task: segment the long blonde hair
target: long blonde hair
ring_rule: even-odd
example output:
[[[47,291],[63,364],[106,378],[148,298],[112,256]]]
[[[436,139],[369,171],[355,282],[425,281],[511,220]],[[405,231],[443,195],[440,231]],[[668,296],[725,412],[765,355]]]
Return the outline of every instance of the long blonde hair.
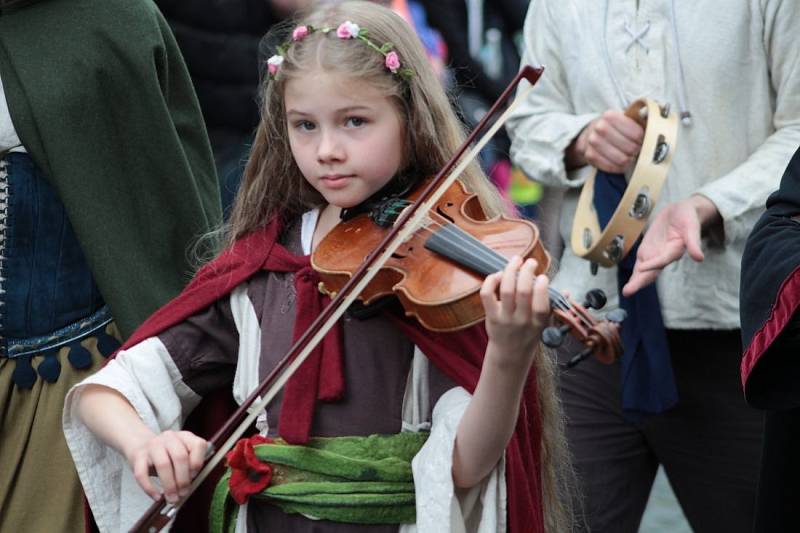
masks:
[[[370,83],[395,101],[406,131],[404,146],[407,167],[421,177],[435,174],[465,140],[465,129],[456,116],[440,83],[433,73],[421,44],[413,31],[403,19],[388,9],[370,2],[347,2],[323,7],[296,21],[292,25],[308,25],[318,28],[325,26],[335,27],[347,19],[368,30],[370,40],[379,44],[392,43],[404,66],[414,71],[414,76],[407,80],[385,69],[382,55],[362,42],[338,39],[333,35],[315,31],[301,41],[293,42],[284,55],[284,61],[275,79],[265,81],[262,88],[261,118],[236,200],[232,210],[225,240],[227,245],[266,223],[277,213],[290,219],[322,203],[322,197],[307,183],[293,159],[288,140],[284,103],[284,91],[288,80],[313,70],[341,73],[352,77],[360,83]],[[488,215],[496,214],[504,210],[504,203],[496,190],[483,174],[477,164],[472,164],[461,178],[467,188],[478,194]]]
[[[359,83],[370,83],[393,100],[404,124],[405,137],[403,148],[407,167],[421,178],[435,174],[458,149],[466,137],[464,125],[457,117],[441,84],[433,72],[420,42],[406,22],[392,11],[373,2],[352,1],[324,6],[282,27],[284,32],[299,25],[334,28],[345,21],[351,21],[368,30],[369,39],[377,44],[392,43],[404,67],[414,70],[414,76],[407,80],[386,70],[383,56],[362,42],[338,39],[334,35],[317,31],[292,44],[284,53],[284,60],[275,79],[265,79],[261,91],[261,119],[228,224],[224,229],[222,241],[226,245],[268,223],[274,215],[290,220],[323,203],[323,199],[307,182],[296,165],[289,145],[284,103],[284,92],[288,81],[314,70],[350,75]],[[556,470],[569,464],[563,437],[562,419],[554,385],[555,380],[552,359],[545,354],[535,359],[543,432],[542,476],[545,516],[548,531],[562,532],[571,529],[570,502],[563,489],[564,475]],[[473,162],[460,178],[467,188],[478,195],[485,213],[490,217],[506,211],[506,204],[477,164]]]

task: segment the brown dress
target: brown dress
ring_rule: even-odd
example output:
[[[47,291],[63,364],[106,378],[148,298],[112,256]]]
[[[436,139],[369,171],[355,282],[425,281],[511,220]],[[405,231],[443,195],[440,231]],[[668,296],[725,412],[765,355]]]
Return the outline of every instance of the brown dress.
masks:
[[[383,316],[379,315],[362,320],[347,316],[343,320],[344,365],[346,392],[341,401],[317,404],[311,435],[325,437],[399,433],[401,429],[403,399],[414,350],[413,344]],[[201,397],[219,387],[230,387],[235,373],[238,347],[238,335],[227,298],[158,336],[172,356],[186,384]],[[260,378],[264,378],[290,347],[295,313],[294,275],[263,272],[250,279],[248,293],[261,325],[262,339]],[[320,520],[312,520],[300,515],[285,513],[275,506],[251,499],[248,518],[248,532],[394,532],[399,528],[395,525],[367,525],[343,524]],[[431,365],[430,374],[431,406],[445,392],[456,385]],[[270,435],[276,435],[281,399],[280,393],[267,409]],[[296,224],[288,233],[290,239],[285,244],[291,252],[300,253],[300,227]]]

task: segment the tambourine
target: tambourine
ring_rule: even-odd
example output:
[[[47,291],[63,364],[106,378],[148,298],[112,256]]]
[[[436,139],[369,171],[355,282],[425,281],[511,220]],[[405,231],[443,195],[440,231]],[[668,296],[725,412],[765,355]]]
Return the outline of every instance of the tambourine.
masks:
[[[675,114],[671,113],[668,105],[660,106],[657,102],[647,99],[638,99],[625,110],[625,115],[639,123],[645,130],[644,140],[632,174],[625,191],[608,224],[601,231],[594,205],[594,189],[597,169],[593,170],[583,186],[573,222],[571,237],[571,246],[575,254],[603,267],[614,267],[625,257],[641,234],[660,193],[670,167],[676,143],[678,121]]]

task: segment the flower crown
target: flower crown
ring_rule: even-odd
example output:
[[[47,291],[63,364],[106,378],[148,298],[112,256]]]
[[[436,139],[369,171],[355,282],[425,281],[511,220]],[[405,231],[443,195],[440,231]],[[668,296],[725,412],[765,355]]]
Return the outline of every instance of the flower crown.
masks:
[[[335,29],[336,34],[339,39],[357,39],[363,41],[366,45],[384,56],[384,65],[387,70],[405,80],[411,79],[414,75],[414,71],[409,68],[403,68],[399,57],[392,43],[384,43],[380,47],[368,38],[368,30],[360,28],[357,24],[346,20]],[[310,34],[318,31],[326,34],[334,30],[330,27],[316,28],[310,25],[299,25],[292,31],[291,40],[278,46],[277,53],[269,58],[267,62],[269,79],[274,79],[279,71],[289,48],[293,43],[300,41]]]

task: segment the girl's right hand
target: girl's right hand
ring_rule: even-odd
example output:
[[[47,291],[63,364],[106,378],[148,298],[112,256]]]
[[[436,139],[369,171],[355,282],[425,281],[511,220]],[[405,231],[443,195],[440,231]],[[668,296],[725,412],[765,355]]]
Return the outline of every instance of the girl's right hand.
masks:
[[[137,481],[144,491],[156,501],[162,493],[150,480],[151,470],[154,470],[162,485],[165,498],[170,503],[176,503],[178,499],[186,496],[192,480],[203,466],[208,445],[207,441],[188,431],[165,431],[159,434],[155,434],[125,450],[125,455]]]

